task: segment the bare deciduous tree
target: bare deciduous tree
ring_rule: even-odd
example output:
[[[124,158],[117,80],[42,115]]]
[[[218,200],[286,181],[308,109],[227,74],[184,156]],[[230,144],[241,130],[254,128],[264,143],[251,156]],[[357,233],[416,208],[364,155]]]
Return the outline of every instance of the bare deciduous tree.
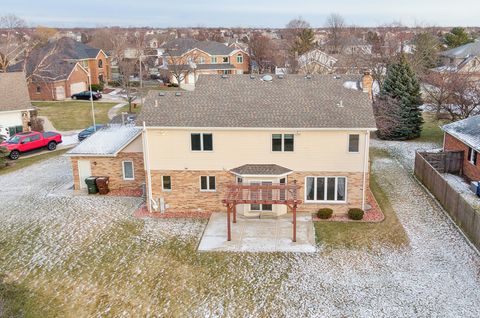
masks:
[[[168,70],[175,80],[179,87],[191,73],[195,75],[196,66],[199,58],[199,53],[195,50],[190,52],[187,54],[183,54],[176,48],[168,48],[164,50],[163,56],[166,62]]]
[[[341,52],[342,46],[342,42],[344,35],[346,24],[344,19],[339,13],[333,13],[328,16],[326,21],[326,25],[328,32],[329,44],[328,42],[329,49],[329,53],[337,54]]]
[[[401,122],[401,114],[400,116],[401,107],[399,101],[390,97],[386,96],[381,97],[376,99],[373,104],[373,108],[377,127],[377,133],[378,137],[383,139],[387,137],[394,131],[398,128]]]
[[[270,38],[257,33],[250,37],[249,44],[250,56],[253,61],[255,61],[258,66],[258,70],[260,74],[261,74],[268,70],[274,62],[275,58],[275,51],[276,53],[275,45]]]
[[[0,38],[0,72],[6,72],[8,68],[12,63],[16,62],[18,58],[22,56],[27,48],[30,44],[23,36],[23,35],[19,30],[25,28],[26,24],[24,20],[14,15],[7,15],[0,17],[0,27],[4,32],[4,36]]]

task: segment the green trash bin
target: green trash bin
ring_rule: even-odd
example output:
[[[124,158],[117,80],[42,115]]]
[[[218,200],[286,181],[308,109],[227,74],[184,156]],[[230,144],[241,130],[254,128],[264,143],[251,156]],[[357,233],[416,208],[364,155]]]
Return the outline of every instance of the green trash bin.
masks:
[[[86,177],[85,181],[87,185],[88,190],[88,194],[97,194],[98,192],[98,188],[96,184],[96,181],[97,177],[92,176],[87,178]]]

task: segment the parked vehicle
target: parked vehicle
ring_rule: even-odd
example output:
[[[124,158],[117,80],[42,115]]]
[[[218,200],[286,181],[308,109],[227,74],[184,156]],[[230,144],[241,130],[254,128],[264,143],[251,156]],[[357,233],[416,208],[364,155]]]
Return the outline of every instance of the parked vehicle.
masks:
[[[19,158],[21,153],[45,147],[51,151],[55,150],[58,144],[62,143],[62,136],[55,132],[25,132],[16,134],[0,144],[0,147],[4,147],[8,149],[10,159],[15,160]]]
[[[102,98],[102,97],[101,93],[95,92],[85,91],[75,94],[74,94],[70,97],[75,100],[90,100],[90,97],[94,98],[92,99],[94,100],[98,100]]]
[[[93,134],[97,131],[103,128],[105,126],[98,124],[100,125],[91,126],[85,129],[78,134],[78,140],[81,141],[82,141],[87,138]]]
[[[10,136],[10,132],[8,128],[9,127],[5,127],[0,125],[0,138],[4,137],[4,139],[6,139]],[[1,138],[0,140],[1,142]]]

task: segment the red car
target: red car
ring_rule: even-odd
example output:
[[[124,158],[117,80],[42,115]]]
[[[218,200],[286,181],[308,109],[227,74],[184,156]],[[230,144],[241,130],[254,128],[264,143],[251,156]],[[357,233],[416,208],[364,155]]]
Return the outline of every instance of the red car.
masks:
[[[0,144],[0,147],[4,147],[8,149],[10,159],[14,160],[18,159],[21,153],[45,147],[49,150],[55,150],[58,144],[62,142],[62,137],[60,134],[53,132],[26,132],[22,133],[19,133],[11,137],[4,142]]]

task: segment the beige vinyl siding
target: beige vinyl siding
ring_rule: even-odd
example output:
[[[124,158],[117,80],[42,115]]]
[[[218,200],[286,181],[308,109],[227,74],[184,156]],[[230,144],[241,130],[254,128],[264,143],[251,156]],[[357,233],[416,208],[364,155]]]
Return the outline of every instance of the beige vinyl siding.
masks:
[[[248,163],[255,164],[277,164],[295,171],[324,171],[363,172],[364,163],[365,131],[326,131],[268,130],[197,130],[193,129],[183,130],[158,129],[148,128],[149,155],[152,170],[228,170]],[[205,152],[199,152],[191,151],[191,133],[213,133],[213,151]],[[294,152],[272,152],[271,138],[273,134],[294,134]],[[348,153],[348,146],[349,134],[360,133],[359,153]]]

